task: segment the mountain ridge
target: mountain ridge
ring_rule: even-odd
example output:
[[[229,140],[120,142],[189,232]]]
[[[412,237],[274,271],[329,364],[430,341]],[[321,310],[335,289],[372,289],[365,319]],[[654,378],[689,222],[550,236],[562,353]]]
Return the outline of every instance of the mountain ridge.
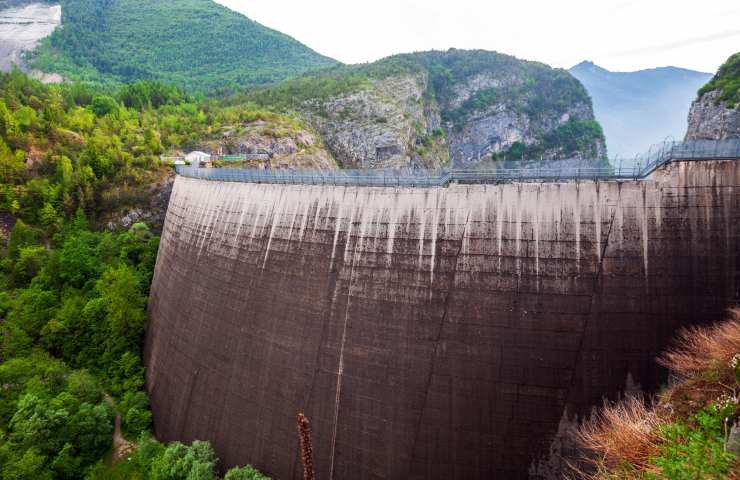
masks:
[[[609,154],[629,159],[646,151],[650,146],[667,138],[679,139],[683,137],[690,105],[696,95],[697,90],[711,78],[711,74],[673,66],[654,68],[629,72],[612,72],[589,61],[583,61],[568,70],[585,86],[593,100],[595,115],[604,128]]]
[[[154,0],[58,0],[62,7],[62,27],[55,30],[29,58],[31,66],[42,71],[62,74],[65,78],[106,83],[123,83],[142,79],[170,82],[198,92],[226,88],[238,88],[275,82],[291,77],[312,69],[333,65],[337,62],[312,50],[292,37],[262,25],[235,11],[209,0],[179,0],[175,2],[161,2]]]
[[[602,129],[594,120],[590,99],[584,87],[567,71],[491,51],[449,49],[396,55],[368,64],[338,66],[302,75],[279,84],[248,92],[243,100],[255,102],[263,106],[300,112],[317,128],[340,164],[357,168],[374,167],[421,167],[434,168],[451,163],[460,166],[487,162],[541,158],[546,159],[577,158],[602,159],[605,153]]]

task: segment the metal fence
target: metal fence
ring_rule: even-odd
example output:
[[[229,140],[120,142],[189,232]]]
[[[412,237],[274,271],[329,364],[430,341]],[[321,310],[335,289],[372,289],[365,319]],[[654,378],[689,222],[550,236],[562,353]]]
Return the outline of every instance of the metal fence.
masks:
[[[643,179],[658,168],[673,161],[682,160],[697,160],[740,159],[740,139],[714,141],[665,142],[654,147],[630,163],[635,166],[624,167],[620,165],[604,167],[570,167],[556,168],[548,167],[546,161],[520,161],[522,168],[474,169],[470,168],[435,170],[408,169],[404,170],[275,170],[212,168],[199,168],[182,165],[175,166],[179,175],[198,179],[253,183],[357,186],[407,186],[430,187],[443,186],[452,183],[495,183],[509,181],[546,181]],[[599,161],[573,161],[586,165]]]

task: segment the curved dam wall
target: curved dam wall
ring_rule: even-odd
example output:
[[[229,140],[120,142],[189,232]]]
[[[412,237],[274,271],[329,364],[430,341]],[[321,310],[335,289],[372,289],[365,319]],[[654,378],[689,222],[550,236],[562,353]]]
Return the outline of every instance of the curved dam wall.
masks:
[[[546,458],[562,420],[589,413],[590,408],[634,385],[653,391],[666,377],[654,360],[681,326],[716,321],[739,296],[740,161],[700,161],[668,164],[643,181],[453,185],[447,188],[382,188],[251,184],[177,178],[167,214],[152,289],[145,358],[157,436],[164,440],[210,440],[225,466],[251,463],[278,479],[302,479],[295,415],[302,410],[311,420],[317,479],[515,479],[545,475],[537,466]]]

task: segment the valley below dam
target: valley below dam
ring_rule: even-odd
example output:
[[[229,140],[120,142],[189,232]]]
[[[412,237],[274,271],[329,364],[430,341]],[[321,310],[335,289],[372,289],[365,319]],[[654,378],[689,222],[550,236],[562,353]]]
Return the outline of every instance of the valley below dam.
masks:
[[[303,411],[311,422],[317,479],[490,479],[555,478],[561,466],[557,458],[564,426],[583,418],[606,398],[615,399],[627,389],[657,390],[668,378],[654,360],[681,327],[717,320],[740,298],[740,162],[731,160],[673,162],[658,169],[645,180],[499,183],[428,188],[354,187],[230,183],[177,176],[165,221],[151,292],[145,358],[156,436],[163,441],[210,440],[224,467],[249,463],[278,480],[303,478],[295,419]]]

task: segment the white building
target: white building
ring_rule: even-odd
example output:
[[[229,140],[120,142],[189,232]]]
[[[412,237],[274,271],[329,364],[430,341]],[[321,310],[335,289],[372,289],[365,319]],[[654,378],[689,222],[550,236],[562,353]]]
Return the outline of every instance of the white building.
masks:
[[[194,151],[189,153],[185,157],[185,161],[195,167],[208,167],[212,166],[212,159],[211,155],[201,151]]]

